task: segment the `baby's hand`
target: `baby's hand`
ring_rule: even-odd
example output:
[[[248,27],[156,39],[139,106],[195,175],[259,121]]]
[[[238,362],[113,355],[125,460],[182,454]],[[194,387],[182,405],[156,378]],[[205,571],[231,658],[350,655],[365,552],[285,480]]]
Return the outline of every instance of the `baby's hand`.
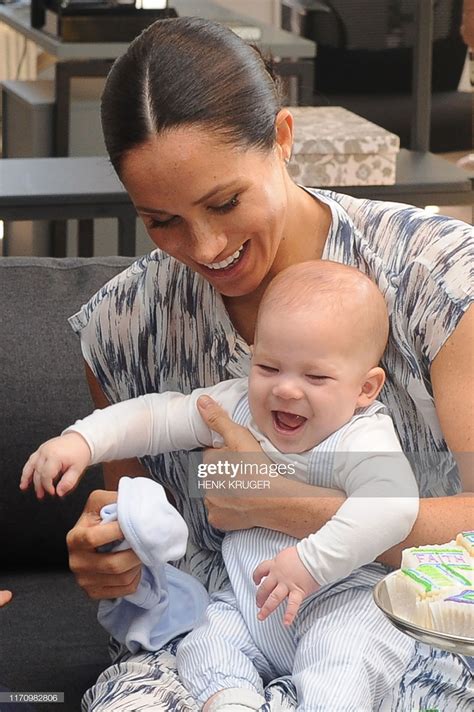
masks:
[[[263,621],[277,608],[284,599],[288,597],[288,601],[283,621],[285,626],[291,625],[303,600],[309,595],[319,590],[320,586],[311,575],[302,562],[295,547],[290,547],[281,551],[274,559],[265,561],[259,564],[253,574],[254,584],[259,585],[263,577],[264,579],[257,591],[256,602],[259,609],[258,619]]]
[[[29,458],[23,469],[19,489],[26,490],[33,481],[38,499],[42,499],[46,491],[51,495],[57,494],[61,497],[74,488],[86,467],[90,464],[91,452],[86,440],[76,432],[71,432],[49,440],[42,444]],[[62,476],[55,490],[54,483],[62,474]]]

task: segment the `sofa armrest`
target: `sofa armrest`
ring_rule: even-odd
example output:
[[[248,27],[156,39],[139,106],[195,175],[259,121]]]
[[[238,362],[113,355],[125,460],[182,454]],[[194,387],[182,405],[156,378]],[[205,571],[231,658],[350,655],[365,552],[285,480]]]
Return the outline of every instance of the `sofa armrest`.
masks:
[[[44,502],[37,501],[32,491],[23,494],[17,489],[22,468],[28,456],[43,441],[60,433],[67,425],[91,411],[92,405],[86,382],[79,340],[66,321],[101,286],[129,265],[134,260],[122,257],[96,258],[66,258],[12,257],[0,259],[0,539],[8,544],[1,549],[2,567],[47,566],[65,565],[66,561],[65,535],[79,517],[90,490],[103,486],[99,470],[87,475],[73,494],[63,500],[48,498]]]

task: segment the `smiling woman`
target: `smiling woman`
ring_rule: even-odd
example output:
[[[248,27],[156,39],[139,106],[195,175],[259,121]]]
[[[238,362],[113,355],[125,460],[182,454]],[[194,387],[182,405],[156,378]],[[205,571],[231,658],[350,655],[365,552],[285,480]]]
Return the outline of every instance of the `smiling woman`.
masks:
[[[259,302],[270,280],[292,265],[320,259],[343,263],[367,275],[381,290],[390,319],[389,340],[381,363],[387,377],[378,398],[389,410],[404,452],[410,455],[422,498],[418,518],[408,538],[379,557],[378,563],[399,566],[402,548],[450,540],[459,531],[472,529],[472,498],[463,489],[469,489],[472,464],[474,295],[471,279],[472,231],[469,226],[409,206],[353,198],[296,185],[288,175],[286,161],[292,152],[293,117],[282,105],[270,65],[231,31],[195,17],[156,22],[131,44],[113,66],[102,98],[103,131],[110,157],[157,248],[106,285],[70,320],[79,334],[95,405],[100,407],[145,394],[178,391],[184,393],[248,374]],[[189,489],[189,462],[185,452],[146,456],[137,461],[112,463],[104,470],[111,489],[121,476],[145,471],[172,492],[189,530],[189,553],[183,563],[211,591],[223,591],[228,581],[221,550],[223,531],[265,529],[301,540],[333,519],[342,504],[342,495],[278,475],[272,482],[279,495],[192,498]],[[366,672],[353,675],[360,704],[344,699],[345,684],[325,688],[330,702],[320,704],[322,712],[345,709],[392,711],[440,707],[444,712],[470,712],[474,704],[469,675],[455,656],[418,647],[400,680],[390,659],[373,660],[373,608],[361,611],[361,634],[350,638],[341,624],[341,635],[319,638],[317,672],[323,679],[338,679],[357,665],[375,672],[372,685]],[[132,653],[116,648],[116,664],[103,673],[84,699],[83,711],[174,710],[197,707],[178,676],[174,659],[178,641],[172,641],[164,650]],[[140,578],[140,560],[132,552],[98,553],[96,548],[118,538],[121,531],[95,525],[101,507],[117,496],[113,492],[97,493],[68,538],[71,566],[83,588],[95,598],[119,598],[135,592]],[[288,348],[317,404],[334,385],[328,337],[321,331],[318,339],[304,318],[296,319],[291,304],[279,318],[266,310],[274,332],[291,336],[298,331],[307,350],[322,355],[319,363],[300,362],[301,350]],[[230,449],[250,453],[259,447],[247,429],[239,428],[212,404],[199,412],[212,431],[221,433]],[[272,410],[268,426],[289,440],[310,413],[296,407],[297,397]],[[366,321],[353,292],[342,317],[329,310],[327,316],[344,354],[344,339],[349,327],[362,334]],[[264,692],[273,708],[295,709],[299,695],[297,680],[272,680]],[[256,364],[274,374],[274,347]],[[309,301],[312,315],[324,317],[323,299]],[[325,675],[327,660],[340,660],[336,678]],[[379,499],[370,505],[374,512],[384,511]],[[375,331],[368,340],[370,351],[378,341]],[[335,305],[342,296],[337,288],[331,298]],[[286,397],[295,384],[283,384]],[[351,603],[352,589],[341,593]],[[370,600],[370,581],[363,584]]]
[[[107,150],[153,241],[157,246],[201,274],[224,296],[236,297],[262,291],[272,276],[292,262],[296,248],[299,260],[319,257],[330,220],[329,211],[297,187],[288,176],[285,162],[291,154],[293,124],[291,114],[282,108],[278,82],[270,64],[258,50],[243,43],[233,33],[218,25],[194,18],[184,18],[178,22],[168,21],[154,24],[133,43],[129,52],[117,61],[109,76],[102,100],[102,119]],[[314,228],[306,239],[303,217],[309,212],[320,229],[319,241],[314,239]],[[163,68],[174,73],[175,83],[172,92],[163,81]]]
[[[165,133],[150,138],[134,150],[125,154],[121,161],[121,177],[154,243],[163,250],[201,275],[225,297],[243,297],[263,288],[278,271],[291,263],[296,249],[301,260],[317,257],[323,246],[313,238],[304,240],[305,228],[300,219],[310,210],[323,229],[325,208],[296,186],[289,177],[282,157],[291,151],[292,125],[290,113],[281,109],[276,118],[276,141],[271,149],[234,147],[222,141],[219,134],[210,133],[200,126],[170,129]]]

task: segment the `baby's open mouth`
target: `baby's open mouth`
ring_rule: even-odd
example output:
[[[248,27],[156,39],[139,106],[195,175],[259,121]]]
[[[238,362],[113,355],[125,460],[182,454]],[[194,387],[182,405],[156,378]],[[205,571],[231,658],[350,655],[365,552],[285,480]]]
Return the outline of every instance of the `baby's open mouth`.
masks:
[[[303,416],[282,411],[272,411],[273,422],[277,430],[284,432],[294,432],[301,428],[305,423],[307,419]]]

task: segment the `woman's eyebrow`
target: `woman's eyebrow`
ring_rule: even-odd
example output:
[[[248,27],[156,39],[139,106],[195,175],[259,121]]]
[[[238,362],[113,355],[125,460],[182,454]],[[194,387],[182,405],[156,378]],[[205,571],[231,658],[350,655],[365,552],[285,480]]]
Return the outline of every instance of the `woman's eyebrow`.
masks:
[[[159,209],[136,205],[135,208],[138,211],[151,214],[161,213],[168,214],[167,211]]]
[[[233,181],[228,183],[218,185],[211,189],[210,191],[200,198],[192,203],[193,206],[198,205],[206,201],[214,195],[231,187],[237,185],[237,181]],[[147,213],[160,213],[171,214],[164,210],[142,206],[136,205],[136,210]]]
[[[225,190],[237,184],[235,180],[230,182],[225,184],[221,184],[216,186],[203,196],[194,202],[193,201],[193,205],[197,205],[202,203],[212,197],[216,194]]]

